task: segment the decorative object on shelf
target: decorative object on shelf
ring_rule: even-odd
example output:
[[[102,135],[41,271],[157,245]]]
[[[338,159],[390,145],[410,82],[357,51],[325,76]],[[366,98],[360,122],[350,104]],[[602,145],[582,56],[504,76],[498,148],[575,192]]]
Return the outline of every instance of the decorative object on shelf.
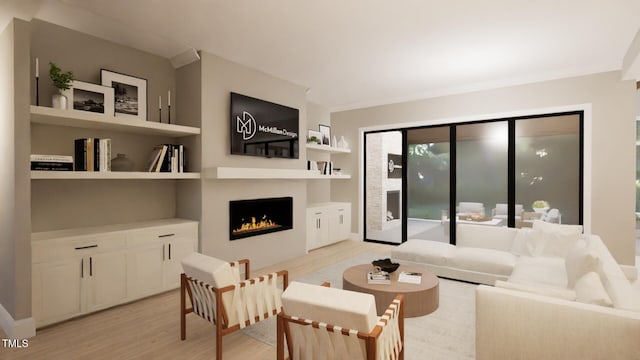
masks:
[[[147,121],[147,80],[142,78],[136,77],[115,72],[104,69],[101,69],[101,81],[102,85],[114,88],[115,116],[129,118],[134,120]]]
[[[543,200],[536,200],[538,201],[534,201],[532,205],[533,210],[537,213],[546,213],[549,209],[550,207],[548,202]]]
[[[308,143],[314,143],[318,145],[321,145],[322,143],[322,134],[318,131],[312,130],[308,130],[307,144]]]
[[[168,98],[167,102],[168,110],[168,124],[171,124],[171,93],[172,92],[168,91]]]
[[[36,106],[39,106],[39,60],[36,56],[35,63],[35,100]]]
[[[159,97],[158,107],[159,115],[158,122],[161,123],[162,121],[162,100],[160,95]]]
[[[333,147],[337,147],[338,145],[337,137],[335,135],[332,137],[331,146]]]
[[[326,145],[330,146],[331,144],[331,131],[330,126],[321,124],[320,126],[319,124],[319,131],[321,134],[321,145]]]
[[[402,178],[402,155],[388,153],[388,167],[387,178]]]
[[[96,84],[75,80],[73,80],[69,89],[63,91],[62,93],[68,100],[71,104],[72,109],[97,113],[112,116],[114,115],[114,88],[103,86]]]
[[[384,259],[380,259],[372,261],[372,266],[380,268],[380,270],[388,273],[392,273],[397,270],[400,265],[399,263],[393,263],[390,258],[386,258]]]
[[[118,153],[116,157],[111,160],[111,170],[114,171],[132,171],[134,166],[134,165],[133,161],[126,157],[126,154]]]
[[[342,136],[341,137],[338,143],[338,147],[342,149],[349,149],[349,144],[345,138],[346,137]]]
[[[59,93],[52,95],[52,107],[60,109],[67,109],[67,105],[68,103],[67,98],[62,92],[71,88],[71,84],[74,78],[72,71],[64,72],[54,63],[50,62],[50,69],[49,73],[54,86],[58,89]],[[37,77],[39,77],[39,71],[37,71]]]

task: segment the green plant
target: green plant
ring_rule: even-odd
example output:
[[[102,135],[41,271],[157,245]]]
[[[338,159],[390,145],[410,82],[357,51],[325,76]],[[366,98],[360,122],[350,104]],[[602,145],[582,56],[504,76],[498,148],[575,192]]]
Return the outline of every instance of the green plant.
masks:
[[[536,200],[538,201],[534,201],[532,205],[532,208],[548,208],[549,206],[549,205],[546,201],[540,200]]]
[[[71,83],[74,79],[72,71],[65,72],[61,72],[63,71],[54,63],[50,62],[50,69],[49,73],[55,87],[61,90],[66,90],[71,87]]]
[[[319,141],[319,139],[315,136],[310,136],[312,137],[308,137],[307,142],[308,143],[318,143]]]

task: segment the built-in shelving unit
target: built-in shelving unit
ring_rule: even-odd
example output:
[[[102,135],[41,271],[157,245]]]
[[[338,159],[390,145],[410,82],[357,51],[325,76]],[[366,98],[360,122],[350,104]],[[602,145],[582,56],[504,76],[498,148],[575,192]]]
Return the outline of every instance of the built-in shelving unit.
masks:
[[[347,153],[351,153],[351,149],[347,149],[335,147],[333,147],[326,145],[320,145],[312,143],[307,143],[306,146],[307,150],[321,151],[333,154]]]
[[[39,124],[100,130],[107,130],[151,136],[164,136],[179,137],[199,135],[201,129],[193,127],[145,121],[137,121],[125,120],[115,117],[83,111],[58,109],[31,105],[31,123]],[[115,179],[200,179],[200,173],[196,172],[173,173],[163,172],[97,172],[75,171],[31,171],[31,180],[65,180],[84,179],[88,180]]]
[[[76,110],[65,110],[31,105],[31,122],[39,124],[106,130],[143,134],[146,135],[161,135],[177,137],[196,135],[200,135],[200,128],[171,124],[160,123],[148,121],[138,121],[126,120],[116,117]]]
[[[296,169],[282,169],[260,168],[221,167],[204,169],[204,178],[209,179],[299,179],[303,180],[324,179],[350,179],[351,175],[322,175],[315,171]]]
[[[96,171],[92,172],[80,171],[31,171],[31,180],[47,180],[64,179],[68,180],[79,179],[91,180],[118,179],[129,179],[133,180],[138,179],[200,179],[200,173],[179,173],[157,172],[117,172],[113,171],[109,172],[100,172]]]

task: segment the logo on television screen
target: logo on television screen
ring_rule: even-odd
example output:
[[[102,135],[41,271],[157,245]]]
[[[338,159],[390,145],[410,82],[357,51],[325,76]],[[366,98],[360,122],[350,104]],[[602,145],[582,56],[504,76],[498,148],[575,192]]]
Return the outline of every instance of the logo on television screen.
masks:
[[[243,110],[242,117],[236,115],[236,132],[242,134],[244,140],[248,140],[254,137],[256,133],[256,122],[252,115],[248,112],[244,111]]]

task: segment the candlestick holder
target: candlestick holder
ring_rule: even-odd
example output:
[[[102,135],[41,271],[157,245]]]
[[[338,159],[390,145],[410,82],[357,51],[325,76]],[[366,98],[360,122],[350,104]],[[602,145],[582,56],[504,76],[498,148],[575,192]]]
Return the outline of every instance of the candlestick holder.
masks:
[[[36,106],[39,106],[39,77],[36,76],[35,81],[35,98]]]
[[[157,110],[159,110],[159,118],[158,122],[161,123],[162,121],[162,114],[161,116],[162,111],[161,108]]]
[[[168,105],[168,124],[171,124],[171,107],[172,106]]]

